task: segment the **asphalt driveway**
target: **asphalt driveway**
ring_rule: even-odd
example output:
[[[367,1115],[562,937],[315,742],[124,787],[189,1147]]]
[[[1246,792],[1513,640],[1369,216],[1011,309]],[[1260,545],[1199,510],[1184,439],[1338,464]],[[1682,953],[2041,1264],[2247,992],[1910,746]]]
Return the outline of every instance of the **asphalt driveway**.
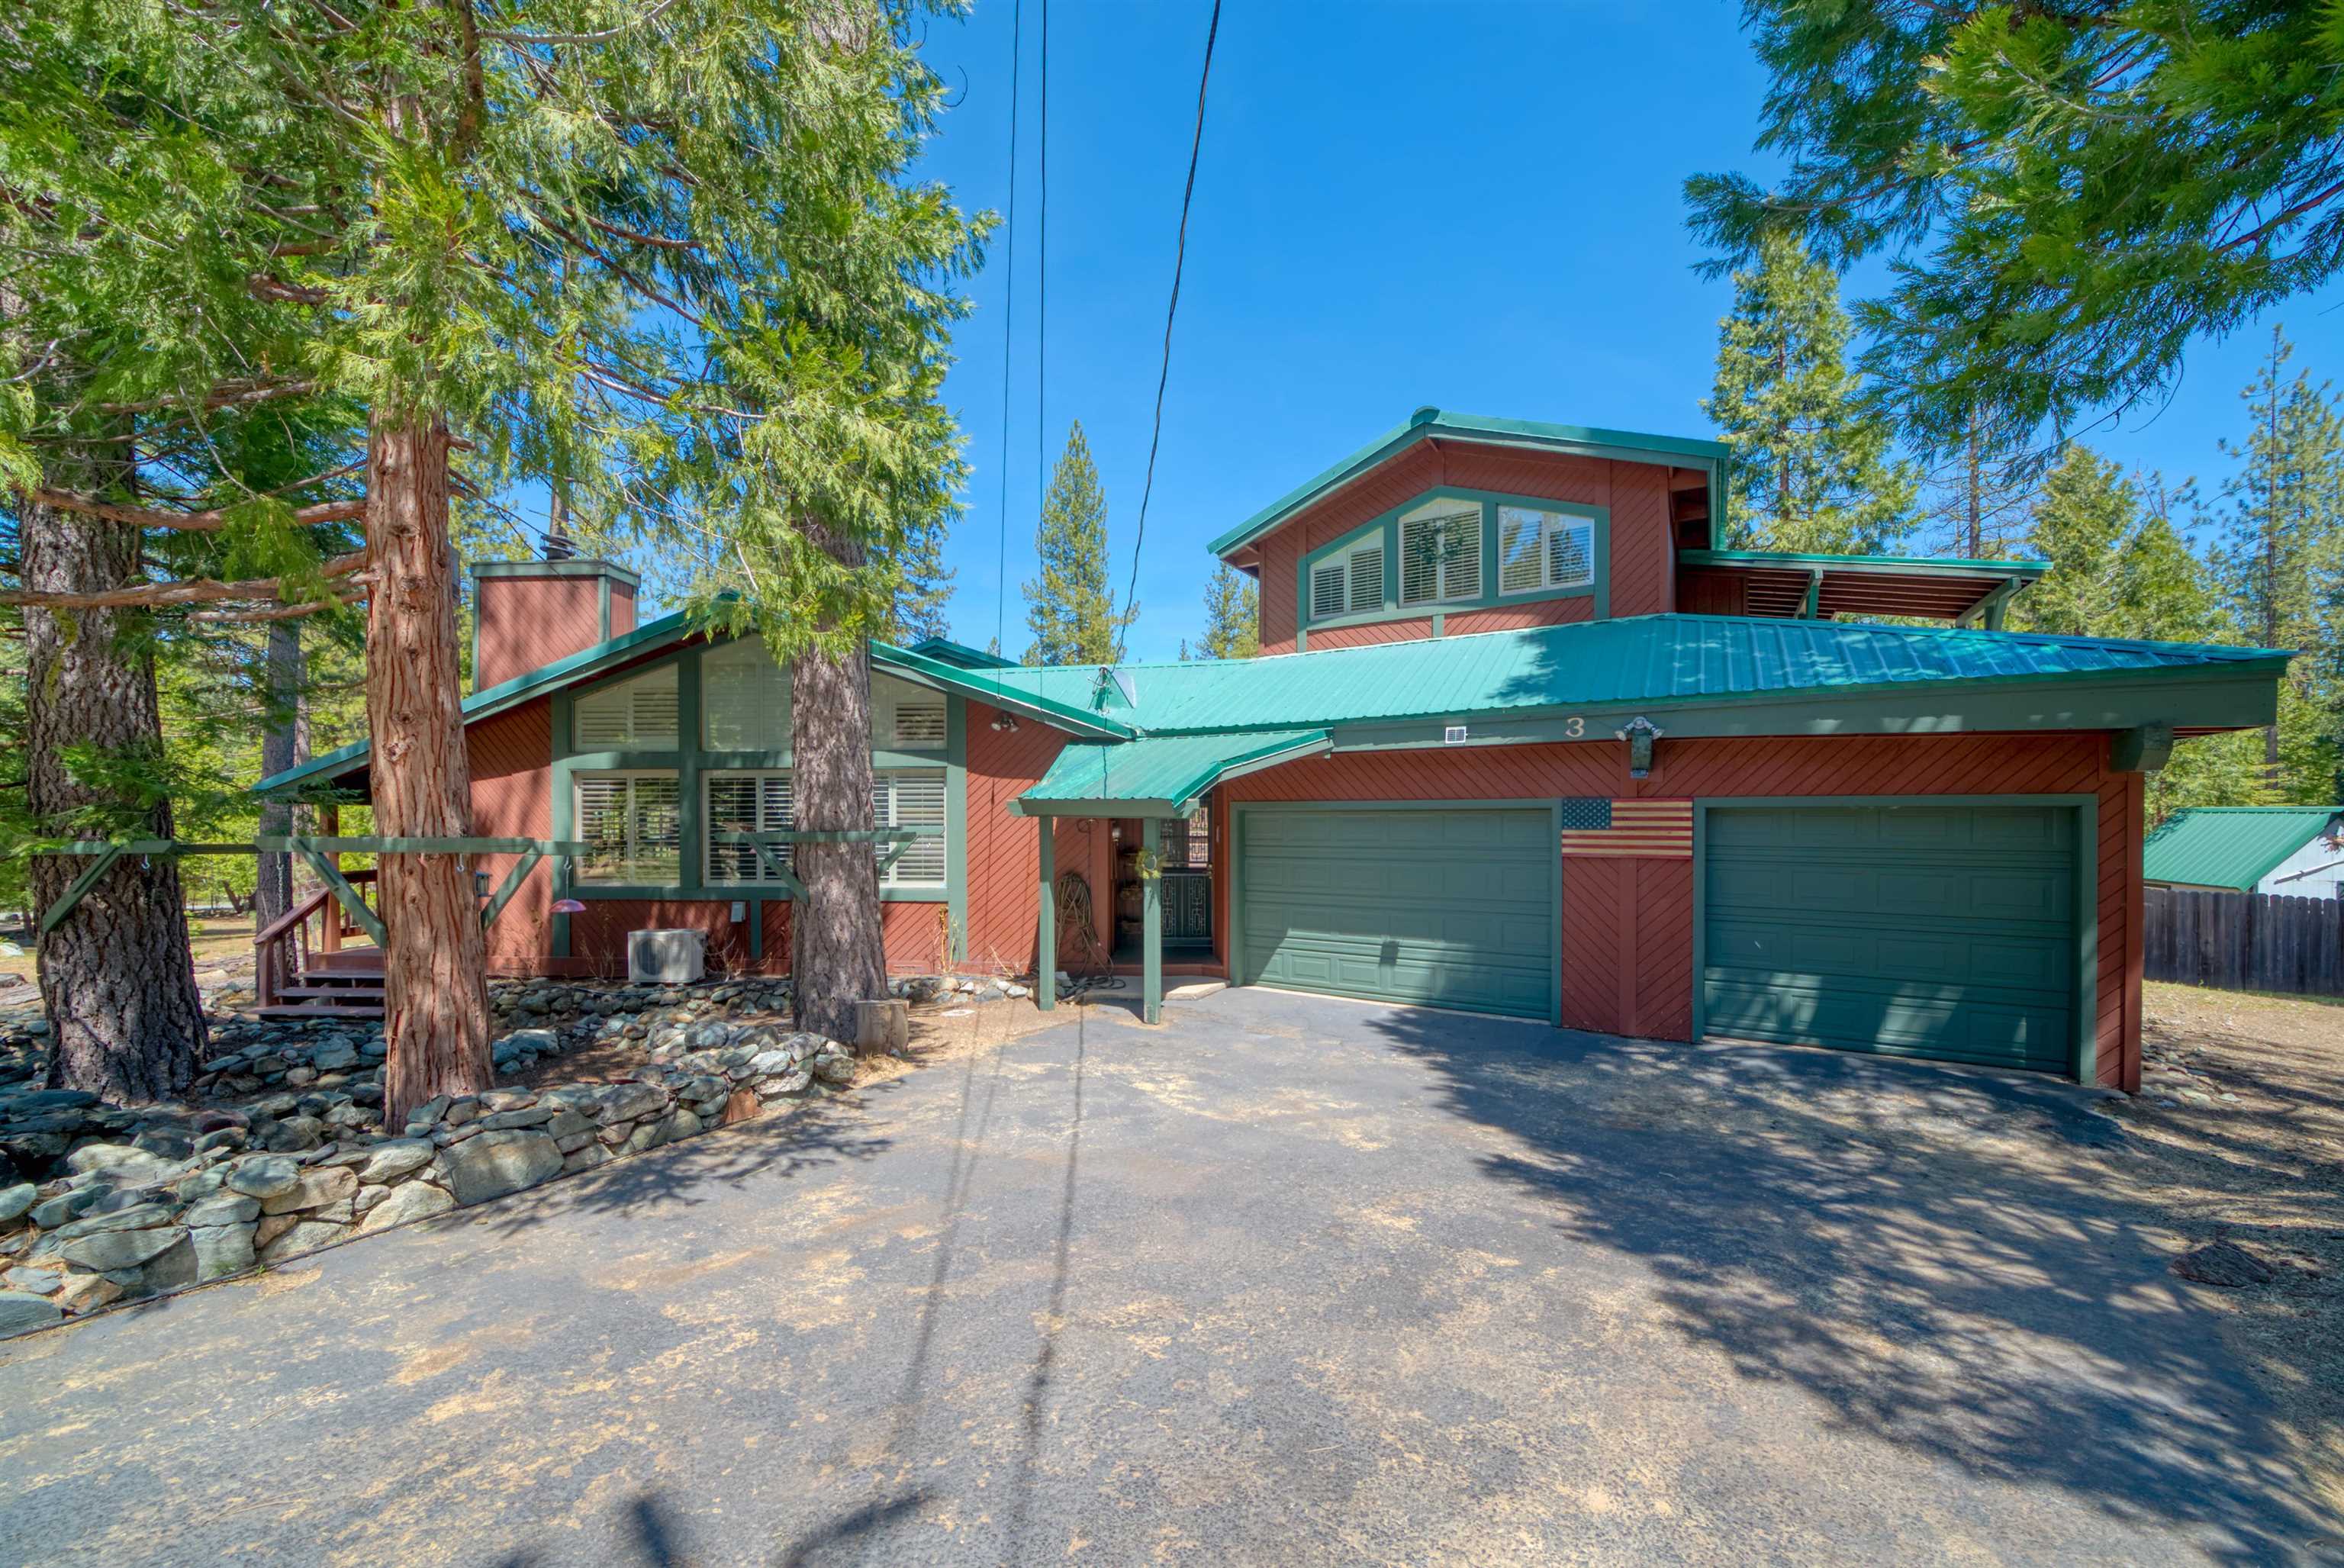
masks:
[[[9,1562],[555,1564],[1633,1561],[2273,1561],[2318,1550],[2280,1432],[2167,1260],[2156,1217],[2122,1195],[2127,1137],[2070,1085],[1796,1050],[1660,1047],[1447,1015],[1241,991],[1172,1007],[1155,1030],[1106,1007],[783,1121],[750,1124],[237,1283],[0,1346],[0,1543]]]

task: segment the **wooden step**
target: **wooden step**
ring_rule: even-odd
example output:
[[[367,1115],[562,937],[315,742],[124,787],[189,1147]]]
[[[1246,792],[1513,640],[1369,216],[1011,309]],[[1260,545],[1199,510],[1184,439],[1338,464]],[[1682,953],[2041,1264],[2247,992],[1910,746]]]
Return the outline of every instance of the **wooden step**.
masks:
[[[337,997],[380,1001],[384,995],[384,986],[379,983],[356,985],[316,985],[299,984],[279,987],[277,993],[279,996]]]
[[[308,1006],[275,1005],[256,1009],[256,1017],[267,1019],[319,1017],[331,1017],[350,1020],[378,1019],[383,1017],[383,1008],[379,1000],[365,1007]]]

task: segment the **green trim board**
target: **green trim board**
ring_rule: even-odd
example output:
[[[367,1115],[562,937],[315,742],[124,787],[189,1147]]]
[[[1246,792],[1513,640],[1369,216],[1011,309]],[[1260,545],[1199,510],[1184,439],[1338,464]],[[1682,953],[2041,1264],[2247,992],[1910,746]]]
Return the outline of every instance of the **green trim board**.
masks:
[[[1607,506],[1443,485],[1432,487],[1308,552],[1300,560],[1296,582],[1298,633],[1420,618],[1476,609],[1584,597],[1593,598],[1597,620],[1610,616],[1611,511]],[[1476,503],[1480,511],[1480,592],[1409,603],[1401,602],[1402,520],[1410,513],[1443,500]],[[1500,590],[1500,508],[1510,506],[1585,519],[1591,525],[1591,577],[1587,584],[1507,592]],[[1375,609],[1318,618],[1310,613],[1310,579],[1315,563],[1348,551],[1378,533],[1383,541],[1383,602]]]
[[[1709,928],[1708,890],[1714,835],[1711,818],[1715,811],[1756,808],[1788,811],[1859,808],[1937,810],[1951,808],[2051,806],[2074,812],[2072,998],[2073,1035],[2066,1067],[2070,1075],[2087,1085],[2096,1080],[2098,996],[2098,800],[2088,793],[2045,794],[1967,794],[1732,796],[1698,798],[1693,802],[1693,854],[1692,1036],[1696,1042],[1709,1037],[1704,981]],[[1893,1050],[1884,1053],[1922,1056],[1924,1052]]]
[[[1486,444],[1511,445],[1703,470],[1709,477],[1713,531],[1723,523],[1722,500],[1731,458],[1731,448],[1718,441],[1597,428],[1470,415],[1428,407],[1419,409],[1404,422],[1305,482],[1215,540],[1207,547],[1221,558],[1261,538],[1313,501],[1375,467],[1420,440],[1441,436]]]
[[[2344,805],[2193,807],[2176,812],[2148,835],[2143,847],[2143,880],[2154,883],[2248,892],[2312,841],[2344,825]]]
[[[1229,926],[1225,940],[1229,985],[1262,984],[1399,1003],[1541,1017],[1560,1026],[1561,1016],[1561,802],[1530,798],[1234,803],[1230,814]],[[1303,865],[1320,857],[1341,890],[1321,889],[1333,925],[1376,922],[1376,931],[1308,933],[1283,974],[1251,965],[1249,908],[1268,895],[1248,881],[1265,856]],[[1365,853],[1352,851],[1338,823],[1334,841],[1312,844],[1295,831],[1328,818],[1407,818],[1382,829]],[[1310,909],[1310,891],[1298,886],[1281,900]],[[1533,969],[1539,976],[1537,1006],[1522,987]],[[1362,967],[1369,947],[1375,949],[1372,979]],[[1543,903],[1533,937],[1530,905]]]
[[[1792,571],[1820,568],[1827,572],[1874,575],[1969,577],[2039,578],[2051,571],[2051,563],[2040,561],[1884,556],[1684,548],[1676,552],[1681,564],[1691,566],[1770,568]]]

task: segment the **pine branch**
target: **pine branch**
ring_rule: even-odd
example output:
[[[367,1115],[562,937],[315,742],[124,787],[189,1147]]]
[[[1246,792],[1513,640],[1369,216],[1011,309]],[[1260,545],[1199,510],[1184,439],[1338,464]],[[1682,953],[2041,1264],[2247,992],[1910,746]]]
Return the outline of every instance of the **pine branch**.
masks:
[[[28,499],[39,504],[129,525],[198,532],[217,532],[225,524],[225,511],[218,510],[193,512],[177,512],[117,504],[71,492],[35,490],[26,492]],[[298,526],[360,520],[365,514],[366,501],[362,499],[327,502],[295,510],[291,520]]]
[[[226,383],[206,395],[197,406],[207,411],[246,406],[283,398],[305,395],[318,390],[315,381]],[[187,408],[188,403],[177,394],[137,402],[101,404],[98,411],[107,415],[129,415]]]
[[[171,605],[275,598],[281,592],[282,577],[225,582],[205,579],[180,582],[144,583],[92,592],[68,593],[25,591],[0,592],[0,605],[25,608],[79,610],[119,608],[158,608]],[[319,567],[319,575],[327,578],[348,577],[366,566],[369,553],[363,550],[328,559]]]

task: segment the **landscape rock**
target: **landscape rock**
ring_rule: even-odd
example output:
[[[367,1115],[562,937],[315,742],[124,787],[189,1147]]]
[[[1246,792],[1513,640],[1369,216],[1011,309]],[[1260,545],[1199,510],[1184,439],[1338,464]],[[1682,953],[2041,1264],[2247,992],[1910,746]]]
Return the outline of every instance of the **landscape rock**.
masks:
[[[265,1200],[292,1190],[300,1179],[301,1168],[291,1159],[273,1155],[239,1160],[230,1166],[227,1184],[230,1189]]]
[[[359,1174],[346,1167],[318,1167],[303,1170],[292,1187],[278,1195],[261,1200],[262,1212],[271,1215],[320,1208],[353,1197],[359,1185]]]
[[[91,1270],[105,1271],[138,1268],[185,1239],[184,1227],[162,1226],[150,1229],[100,1231],[63,1241],[58,1253],[68,1262]]]
[[[302,1219],[258,1250],[260,1260],[271,1262],[331,1244],[349,1233],[349,1228],[345,1225]]]
[[[8,1334],[61,1320],[66,1314],[50,1296],[10,1290],[0,1291],[0,1334]]]
[[[248,1196],[235,1193],[221,1193],[199,1200],[186,1209],[180,1217],[183,1222],[192,1227],[215,1227],[248,1224],[257,1219],[261,1211],[261,1201]]]
[[[26,1214],[33,1207],[38,1196],[38,1189],[33,1183],[21,1183],[0,1189],[0,1224],[11,1223]]]
[[[541,1131],[510,1129],[488,1132],[441,1151],[438,1160],[458,1205],[469,1206],[519,1191],[547,1179],[561,1171],[563,1158],[553,1138]]]
[[[372,1146],[358,1172],[359,1179],[365,1183],[388,1183],[408,1175],[429,1163],[436,1152],[435,1146],[426,1138],[401,1138]]]
[[[255,1229],[249,1225],[194,1226],[189,1231],[197,1265],[197,1279],[206,1280],[221,1278],[252,1267],[257,1259],[254,1243]]]
[[[456,1207],[456,1199],[447,1191],[422,1180],[410,1180],[391,1190],[389,1195],[367,1212],[359,1228],[359,1234],[369,1234],[398,1225],[447,1211]]]

